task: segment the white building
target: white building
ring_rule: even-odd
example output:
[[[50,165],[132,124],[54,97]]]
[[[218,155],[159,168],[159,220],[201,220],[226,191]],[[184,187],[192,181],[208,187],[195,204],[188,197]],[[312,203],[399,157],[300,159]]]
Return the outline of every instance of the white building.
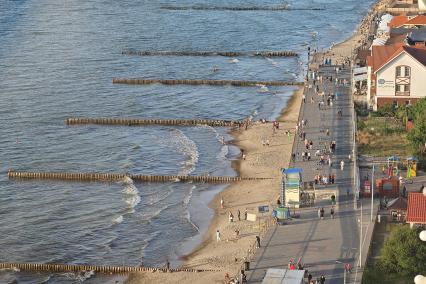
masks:
[[[367,101],[374,110],[386,104],[401,105],[407,105],[415,103],[420,98],[426,97],[426,47],[416,47],[401,45],[391,45],[389,46],[379,46],[373,47],[371,59],[369,57],[368,76],[368,86]]]

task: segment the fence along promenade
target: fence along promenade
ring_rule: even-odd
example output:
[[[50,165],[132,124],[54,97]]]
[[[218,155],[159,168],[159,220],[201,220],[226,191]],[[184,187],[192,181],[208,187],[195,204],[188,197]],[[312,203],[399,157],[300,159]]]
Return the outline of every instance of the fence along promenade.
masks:
[[[160,175],[137,175],[113,173],[85,173],[81,172],[77,173],[65,172],[21,172],[10,170],[9,169],[8,174],[9,179],[35,179],[58,180],[88,181],[118,181],[122,180],[126,177],[130,178],[134,181],[139,182],[186,182],[190,181],[194,182],[211,183],[226,183],[242,181],[259,180],[272,179],[270,178],[240,177],[210,176],[186,176],[172,175],[168,176]]]
[[[0,269],[9,269],[14,270],[18,269],[21,271],[39,271],[62,272],[71,272],[92,271],[100,273],[122,274],[126,273],[137,272],[151,271],[174,272],[211,272],[216,270],[184,269],[178,269],[180,268],[172,269],[151,267],[137,266],[109,266],[87,265],[54,264],[28,263],[0,263]]]
[[[305,83],[301,82],[296,82],[274,81],[251,81],[229,80],[205,80],[197,79],[193,80],[183,79],[143,79],[121,78],[113,78],[113,84],[122,84],[145,85],[154,84],[177,85],[206,85],[223,86],[228,85],[242,87],[270,86],[301,86]]]
[[[203,119],[141,119],[119,118],[95,118],[75,117],[73,118],[67,118],[65,121],[67,125],[89,124],[106,125],[116,125],[135,126],[158,125],[164,125],[173,126],[177,125],[186,126],[202,125],[206,125],[214,127],[226,127],[243,126],[244,121],[221,120]]]

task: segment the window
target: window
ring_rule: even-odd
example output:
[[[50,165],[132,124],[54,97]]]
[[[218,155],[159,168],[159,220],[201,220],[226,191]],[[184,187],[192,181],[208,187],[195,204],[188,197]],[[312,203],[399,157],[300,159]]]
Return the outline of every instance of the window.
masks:
[[[405,65],[404,72],[404,77],[410,77],[410,67],[406,66]]]
[[[397,66],[395,70],[395,95],[398,96],[409,96],[410,94],[410,87],[411,73],[411,69],[409,66],[401,65],[402,66]]]
[[[397,66],[396,69],[396,77],[401,77],[401,70],[402,70],[401,66]]]

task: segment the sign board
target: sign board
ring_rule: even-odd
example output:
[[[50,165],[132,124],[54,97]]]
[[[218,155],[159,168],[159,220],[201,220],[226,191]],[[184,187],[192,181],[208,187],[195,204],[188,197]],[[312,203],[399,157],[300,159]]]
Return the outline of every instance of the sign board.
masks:
[[[255,222],[257,218],[256,214],[250,213],[248,213],[247,216],[247,220],[250,221]]]
[[[260,213],[264,213],[269,212],[269,206],[267,205],[262,205],[264,206],[259,206],[258,208],[258,212]]]
[[[367,73],[367,67],[357,67],[359,68],[355,68],[354,67],[353,72],[354,75],[365,74]]]
[[[354,81],[360,81],[367,80],[368,78],[367,74],[362,74],[358,75],[354,75],[353,77]]]
[[[382,78],[377,80],[377,88],[382,89],[392,88],[393,90],[394,86],[394,81],[390,80],[386,80]]]

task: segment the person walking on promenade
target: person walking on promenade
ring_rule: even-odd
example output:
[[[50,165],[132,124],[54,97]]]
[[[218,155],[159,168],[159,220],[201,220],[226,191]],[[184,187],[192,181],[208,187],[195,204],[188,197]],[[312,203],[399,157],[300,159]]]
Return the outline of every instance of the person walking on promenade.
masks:
[[[260,237],[258,236],[256,236],[256,247],[259,248],[260,248]]]
[[[237,215],[238,221],[241,221],[240,217],[240,213],[241,214],[239,209],[238,208]]]
[[[216,232],[216,241],[219,242],[221,241],[220,232],[218,229]]]
[[[308,277],[308,283],[310,284],[312,280],[312,276],[309,272]]]
[[[344,163],[343,159],[340,163],[340,167],[343,172],[344,169]]]
[[[334,212],[334,207],[331,207],[330,212],[332,220],[333,218],[334,220],[334,216],[335,210]]]
[[[303,101],[303,103],[306,103],[306,95],[304,94],[302,95]]]
[[[323,275],[321,275],[320,280],[320,284],[324,284],[326,279],[325,280],[325,276]]]
[[[324,213],[325,211],[323,207],[322,207],[320,211],[320,216],[322,221],[324,218]]]
[[[322,209],[318,208],[318,217],[320,220],[321,216],[321,210]]]

